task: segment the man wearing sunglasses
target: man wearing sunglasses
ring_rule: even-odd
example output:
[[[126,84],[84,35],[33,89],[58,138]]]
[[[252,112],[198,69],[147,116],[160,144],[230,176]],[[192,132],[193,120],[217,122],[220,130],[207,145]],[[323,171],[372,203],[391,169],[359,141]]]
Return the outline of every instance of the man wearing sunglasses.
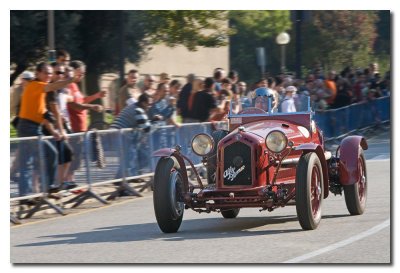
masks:
[[[66,50],[62,49],[58,49],[57,51],[56,49],[56,62],[60,64],[65,66],[69,66],[71,60],[70,55]]]
[[[59,157],[58,158],[59,163],[58,172],[58,186],[62,189],[69,189],[73,188],[77,186],[74,182],[65,182],[67,174],[72,158],[73,154],[72,147],[66,142],[67,138],[67,133],[65,129],[63,120],[65,119],[61,113],[59,104],[58,103],[58,95],[61,90],[51,91],[46,93],[46,108],[51,114],[54,119],[54,124],[61,136],[61,140],[56,141],[56,145]],[[51,63],[51,65],[53,68],[53,75],[50,82],[56,82],[64,79],[65,68],[62,64],[55,62]],[[43,130],[44,135],[50,135],[50,132],[47,131],[45,127],[41,130]]]

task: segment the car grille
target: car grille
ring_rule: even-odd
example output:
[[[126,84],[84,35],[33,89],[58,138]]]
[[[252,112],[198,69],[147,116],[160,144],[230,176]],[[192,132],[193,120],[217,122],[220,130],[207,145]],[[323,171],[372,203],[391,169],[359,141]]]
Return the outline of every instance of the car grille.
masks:
[[[223,175],[224,179],[224,185],[228,186],[237,185],[251,185],[252,183],[251,153],[251,148],[245,144],[240,142],[236,142],[224,148],[224,171]]]

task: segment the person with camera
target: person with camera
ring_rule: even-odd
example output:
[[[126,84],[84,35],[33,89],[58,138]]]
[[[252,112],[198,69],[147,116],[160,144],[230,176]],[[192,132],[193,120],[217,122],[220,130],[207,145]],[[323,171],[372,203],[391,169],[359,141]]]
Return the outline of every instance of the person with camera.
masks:
[[[111,124],[110,127],[114,129],[122,129],[126,128],[139,129],[128,132],[124,132],[125,143],[124,149],[126,158],[125,162],[126,166],[126,176],[134,176],[139,174],[143,168],[143,166],[149,166],[150,157],[148,153],[147,141],[147,137],[146,133],[149,133],[151,126],[151,120],[147,117],[147,112],[151,106],[153,99],[148,94],[144,93],[138,97],[138,102],[130,104],[123,109]],[[122,177],[122,166],[119,166],[118,170],[115,176],[115,180]],[[115,185],[121,185],[121,182],[116,182]],[[156,116],[157,120],[162,117]]]
[[[58,90],[66,86],[72,82],[71,79],[49,83],[53,74],[53,68],[45,62],[42,62],[37,65],[35,73],[36,78],[27,84],[22,95],[19,116],[19,121],[17,127],[18,137],[38,136],[43,134],[41,124],[45,124],[50,133],[59,141],[64,137],[55,130],[52,124],[45,118],[46,108],[45,96],[47,92]],[[20,157],[20,165],[19,192],[20,196],[27,195],[32,192],[32,184],[30,172],[33,167],[33,161],[35,154],[30,141],[21,141],[19,145],[19,150],[25,152]],[[44,140],[43,144],[46,161],[45,176],[48,192],[58,191],[57,180],[57,169],[58,161],[57,159],[58,153],[56,149],[48,140]]]
[[[159,117],[158,118],[160,125],[167,125],[165,124],[173,125],[177,128],[181,128],[181,124],[176,121],[173,116],[176,111],[176,99],[174,98],[171,99],[169,96],[169,84],[165,82],[158,84],[156,91],[156,95],[154,101],[151,106],[148,112],[150,119],[155,119],[155,117]]]

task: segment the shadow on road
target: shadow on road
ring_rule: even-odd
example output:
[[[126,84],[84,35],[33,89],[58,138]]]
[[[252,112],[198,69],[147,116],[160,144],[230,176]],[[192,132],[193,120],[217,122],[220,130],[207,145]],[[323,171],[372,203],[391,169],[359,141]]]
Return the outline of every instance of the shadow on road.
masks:
[[[151,223],[104,227],[87,232],[83,232],[67,234],[62,234],[38,237],[42,239],[48,237],[49,241],[18,245],[17,247],[56,245],[67,244],[75,244],[96,243],[113,242],[111,243],[121,242],[154,240],[175,241],[202,239],[225,238],[280,234],[302,232],[300,225],[295,229],[274,229],[274,225],[290,222],[297,222],[297,216],[291,215],[287,216],[261,217],[239,217],[235,219],[212,218],[184,220],[179,231],[172,234],[165,234],[160,231],[156,223]],[[323,218],[331,218],[346,217],[350,215],[331,215],[327,216],[323,216]],[[260,227],[264,228],[261,231],[256,229]]]
[[[42,239],[45,238],[52,239],[48,241],[18,245],[16,247],[57,245],[64,244],[78,244],[108,242],[121,242],[154,240],[177,241],[184,240],[221,238],[228,237],[239,237],[265,235],[280,234],[298,232],[302,231],[299,225],[299,229],[273,229],[273,225],[289,222],[297,221],[297,216],[290,216],[262,217],[239,217],[235,219],[223,219],[222,216],[217,218],[198,219],[184,220],[179,231],[173,234],[165,234],[160,231],[156,223],[151,223],[128,225],[104,227],[87,232],[83,232],[67,234],[61,234],[38,237]],[[250,230],[259,228],[263,226],[263,230]],[[265,226],[270,227],[270,229],[265,229]]]

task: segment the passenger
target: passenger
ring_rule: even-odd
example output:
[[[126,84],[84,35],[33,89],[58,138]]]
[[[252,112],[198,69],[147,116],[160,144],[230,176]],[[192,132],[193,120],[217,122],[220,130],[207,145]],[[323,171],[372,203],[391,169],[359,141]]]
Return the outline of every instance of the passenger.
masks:
[[[281,112],[283,113],[287,113],[296,112],[296,108],[294,99],[293,98],[297,91],[297,88],[294,86],[288,86],[286,89],[286,95],[281,105]]]

